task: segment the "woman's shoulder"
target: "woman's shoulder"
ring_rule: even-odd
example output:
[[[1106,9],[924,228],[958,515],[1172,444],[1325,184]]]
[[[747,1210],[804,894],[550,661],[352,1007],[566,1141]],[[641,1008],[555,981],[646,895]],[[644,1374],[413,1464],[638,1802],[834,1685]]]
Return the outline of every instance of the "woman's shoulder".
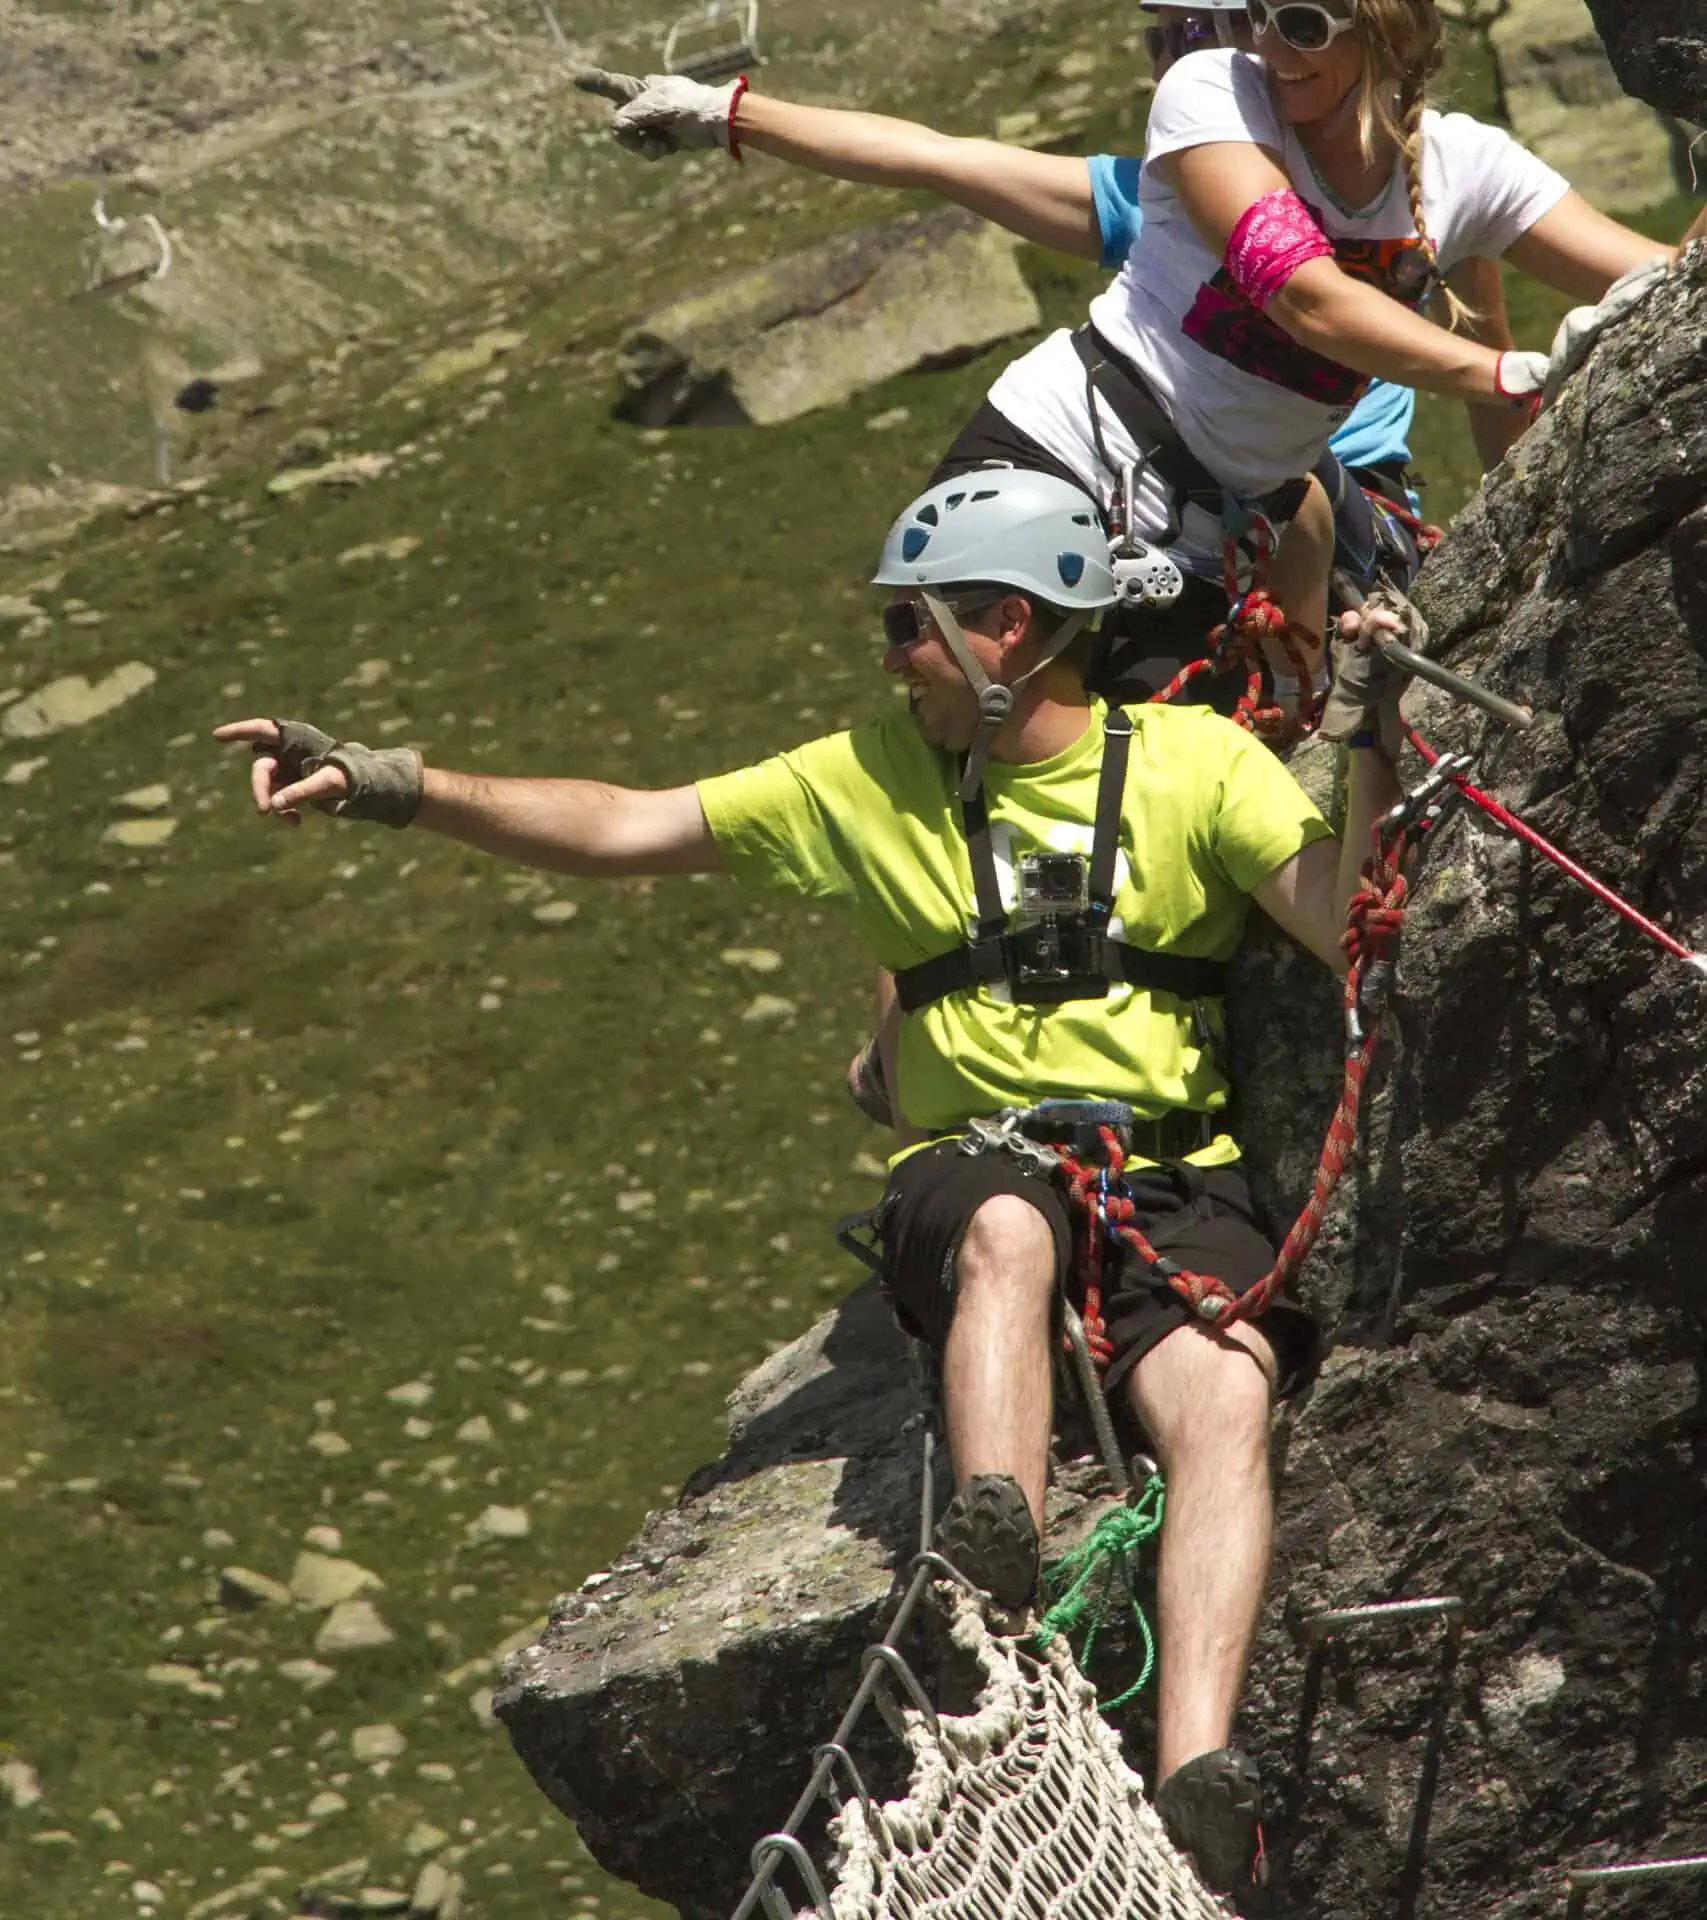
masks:
[[[1275,138],[1276,122],[1264,64],[1255,56],[1237,49],[1203,49],[1177,61],[1158,86],[1150,115],[1150,147],[1153,152],[1160,143],[1170,149],[1191,144],[1194,133],[1205,142],[1245,137],[1266,144]]]
[[[1422,137],[1440,163],[1477,169],[1502,153],[1521,153],[1523,149],[1508,130],[1460,111],[1444,112],[1429,107],[1423,114]]]

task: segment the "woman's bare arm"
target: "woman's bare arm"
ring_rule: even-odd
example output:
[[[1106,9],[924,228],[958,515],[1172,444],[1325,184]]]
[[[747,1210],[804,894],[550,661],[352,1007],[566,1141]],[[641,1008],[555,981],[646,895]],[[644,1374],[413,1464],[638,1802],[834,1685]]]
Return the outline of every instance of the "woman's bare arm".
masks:
[[[739,99],[733,130],[741,146],[830,176],[860,183],[932,192],[993,221],[1025,239],[1080,258],[1100,260],[1102,244],[1086,160],[1040,153],[984,139],[947,135],[918,123],[866,112],[799,105],[749,91]]]
[[[1520,270],[1581,302],[1600,302],[1615,279],[1631,269],[1656,259],[1675,260],[1679,249],[1640,234],[1602,213],[1572,190],[1507,250],[1506,257]]]

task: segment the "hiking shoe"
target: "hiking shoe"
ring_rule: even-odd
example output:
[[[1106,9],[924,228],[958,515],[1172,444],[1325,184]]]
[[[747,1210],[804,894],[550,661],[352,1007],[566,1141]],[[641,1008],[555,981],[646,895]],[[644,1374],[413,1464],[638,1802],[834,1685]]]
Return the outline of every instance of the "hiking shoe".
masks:
[[[1040,1547],[1036,1526],[1018,1483],[1008,1475],[977,1475],[953,1498],[934,1534],[934,1549],[1001,1606],[1014,1611],[1029,1606],[1035,1595],[1039,1573]]]
[[[1261,1781],[1256,1762],[1230,1747],[1199,1755],[1173,1772],[1157,1791],[1154,1804],[1170,1839],[1181,1852],[1190,1855],[1200,1879],[1212,1891],[1226,1894],[1267,1880],[1261,1828]]]

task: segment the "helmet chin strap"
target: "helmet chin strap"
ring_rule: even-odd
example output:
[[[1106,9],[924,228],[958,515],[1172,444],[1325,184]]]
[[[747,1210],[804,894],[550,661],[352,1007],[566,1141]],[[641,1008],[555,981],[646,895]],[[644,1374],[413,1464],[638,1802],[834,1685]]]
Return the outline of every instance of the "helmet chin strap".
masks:
[[[964,801],[979,791],[989,751],[998,732],[1014,713],[1018,694],[1028,682],[1066,648],[1092,617],[1092,610],[1075,610],[1046,644],[1037,662],[1013,683],[992,682],[970,648],[964,632],[947,603],[926,589],[920,595],[954,660],[978,699],[979,721],[967,755],[958,794]]]

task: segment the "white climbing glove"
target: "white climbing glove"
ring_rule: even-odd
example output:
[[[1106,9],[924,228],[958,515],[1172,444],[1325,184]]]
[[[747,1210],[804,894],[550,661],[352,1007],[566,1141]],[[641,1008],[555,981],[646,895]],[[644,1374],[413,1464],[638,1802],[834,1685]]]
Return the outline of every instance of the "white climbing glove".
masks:
[[[592,67],[575,75],[576,88],[617,103],[609,130],[619,145],[652,161],[680,151],[720,149],[739,154],[733,140],[732,125],[736,106],[747,86],[744,77],[719,87],[708,86],[681,75],[648,75],[644,79]]]
[[[1516,350],[1502,352],[1498,357],[1495,380],[1497,393],[1519,407],[1538,405],[1546,380],[1550,364],[1548,355],[1533,351]]]
[[[1580,368],[1606,330],[1638,308],[1670,272],[1670,260],[1658,257],[1620,275],[1598,305],[1577,307],[1568,313],[1555,335],[1542,395],[1543,407],[1552,405],[1566,381]]]

